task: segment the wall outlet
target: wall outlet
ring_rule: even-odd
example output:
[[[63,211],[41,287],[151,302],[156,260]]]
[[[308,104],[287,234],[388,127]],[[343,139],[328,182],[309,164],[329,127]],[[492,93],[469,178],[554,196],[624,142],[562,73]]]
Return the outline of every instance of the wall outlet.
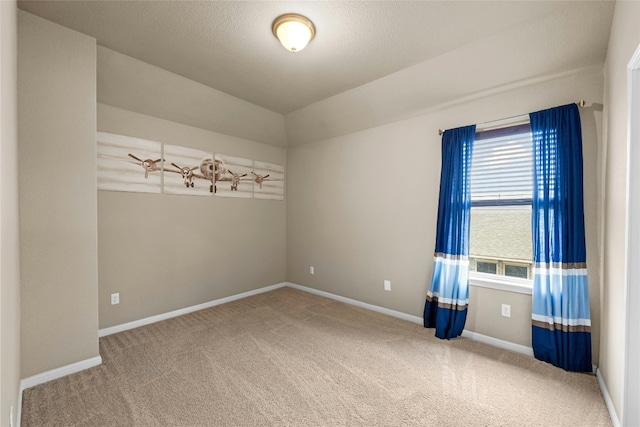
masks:
[[[111,305],[115,305],[119,304],[119,293],[112,293],[111,296]]]
[[[505,317],[511,317],[511,306],[506,304],[502,304],[501,311],[502,316]]]
[[[312,276],[313,275],[315,274],[315,270],[313,266],[310,266],[309,268],[309,272]]]
[[[387,291],[391,291],[391,284],[390,280],[384,280],[384,290]]]

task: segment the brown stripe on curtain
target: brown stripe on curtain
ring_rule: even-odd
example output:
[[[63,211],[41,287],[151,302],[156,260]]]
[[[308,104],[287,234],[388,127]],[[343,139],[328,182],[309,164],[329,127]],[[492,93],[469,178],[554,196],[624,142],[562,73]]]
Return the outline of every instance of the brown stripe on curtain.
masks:
[[[568,263],[562,263],[556,262],[550,263],[534,262],[534,268],[539,268],[546,269],[551,268],[568,270],[569,269],[586,269],[586,262]]]
[[[436,302],[439,308],[444,308],[446,309],[462,311],[467,309],[468,305],[469,304],[462,305],[458,305],[447,303],[446,303],[439,301],[438,297],[434,297],[427,295],[426,301],[431,302]]]
[[[452,260],[457,260],[455,261],[462,260],[467,260],[469,256],[463,255],[455,255],[438,252],[434,252],[434,257],[435,257]]]
[[[564,332],[591,332],[591,327],[586,325],[565,325],[560,323],[556,323],[550,324],[549,323],[535,320],[532,320],[532,325],[538,327],[550,330],[552,331],[557,330],[561,330]]]

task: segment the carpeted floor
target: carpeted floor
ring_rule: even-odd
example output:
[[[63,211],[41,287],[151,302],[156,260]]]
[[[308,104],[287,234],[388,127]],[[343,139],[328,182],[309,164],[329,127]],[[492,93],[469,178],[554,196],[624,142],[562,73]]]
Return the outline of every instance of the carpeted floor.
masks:
[[[22,426],[422,426],[611,426],[610,420],[594,375],[569,373],[532,358],[461,338],[445,342],[434,337],[433,332],[418,325],[289,288],[281,289],[99,339],[103,365],[26,390],[23,397]]]

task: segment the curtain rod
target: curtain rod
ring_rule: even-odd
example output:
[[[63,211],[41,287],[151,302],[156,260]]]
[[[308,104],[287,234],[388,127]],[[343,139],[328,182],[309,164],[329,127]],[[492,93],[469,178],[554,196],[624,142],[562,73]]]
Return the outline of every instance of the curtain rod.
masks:
[[[477,127],[484,127],[493,123],[501,122],[506,121],[514,121],[520,119],[524,119],[528,117],[530,115],[526,114],[522,114],[522,115],[513,116],[505,118],[489,121],[482,123],[478,124]],[[577,102],[577,104],[581,108],[586,106],[586,104],[585,100],[581,100]],[[438,129],[438,134],[441,135],[446,131],[442,129]]]

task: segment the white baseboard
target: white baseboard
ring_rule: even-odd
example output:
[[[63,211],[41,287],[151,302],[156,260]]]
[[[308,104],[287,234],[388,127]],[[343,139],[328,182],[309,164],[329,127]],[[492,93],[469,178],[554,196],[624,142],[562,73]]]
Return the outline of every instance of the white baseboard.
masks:
[[[339,301],[377,312],[385,314],[411,322],[423,325],[423,318],[416,316],[370,304],[311,288],[293,283],[287,282],[287,286],[300,290]],[[533,348],[513,343],[470,331],[464,329],[462,336],[497,347],[513,351],[527,355],[533,356]]]
[[[280,283],[208,302],[123,324],[98,330],[101,337],[139,327],[240,299],[281,288],[286,286],[306,292],[384,314],[414,323],[423,325],[423,318],[337,295],[327,292],[289,282]],[[21,380],[18,400],[17,427],[20,427],[23,391],[28,388],[102,364],[101,356],[96,357],[44,372]],[[533,349],[529,347],[470,331],[464,329],[462,336],[500,348],[527,355],[533,357]],[[621,427],[605,383],[598,369],[594,367],[596,374],[597,380],[613,423],[614,427]]]
[[[287,282],[286,286],[342,302],[388,315],[422,325],[424,320],[420,317],[381,307],[311,288],[293,283]],[[503,349],[534,357],[533,348],[492,337],[468,330],[463,330],[462,337],[464,337]],[[600,372],[594,364],[593,371],[596,375],[601,390],[608,410],[610,414],[614,427],[621,427],[612,401]]]
[[[287,282],[286,285],[292,288],[342,302],[362,308],[388,315],[417,324],[423,324],[423,319],[420,317],[411,315],[401,312],[370,304],[322,291],[293,283]]]
[[[620,427],[621,425],[612,400],[603,377],[602,376],[599,369],[596,369],[596,378],[602,394],[613,425],[615,427]]]
[[[478,333],[473,331],[463,330],[462,336],[464,337],[500,348],[512,351],[533,357],[534,355],[532,347],[525,346]]]
[[[267,292],[286,286],[288,284],[285,282],[269,286],[226,297],[200,304],[169,312],[114,326],[105,328],[99,330],[99,337],[103,337],[109,335],[143,326],[197,311],[244,298],[262,293]]]
[[[182,315],[212,307],[218,305],[277,289],[286,286],[306,292],[384,314],[414,323],[423,325],[423,317],[416,316],[367,303],[290,282],[284,282],[277,284],[219,299],[166,313],[157,315],[115,326],[98,330],[101,337],[135,328]],[[513,343],[470,331],[464,330],[462,336],[494,346],[531,356],[533,356],[533,352],[532,348]]]
[[[37,385],[63,377],[90,368],[101,365],[102,364],[102,360],[101,356],[95,356],[95,357],[77,362],[41,373],[21,380],[20,383],[20,394],[24,390]]]
[[[178,316],[244,298],[254,295],[274,290],[286,286],[286,283],[281,283],[215,300],[205,303],[146,318],[120,325],[99,330],[99,337],[101,337]],[[103,359],[99,356],[68,365],[26,378],[21,380],[18,399],[18,408],[16,425],[20,427],[21,421],[22,396],[24,390],[37,385],[75,373],[101,364]]]
[[[20,380],[16,425],[18,427],[21,425],[22,401],[23,391],[29,388],[72,374],[103,364],[101,356],[95,356],[95,357],[77,362],[25,378]]]

